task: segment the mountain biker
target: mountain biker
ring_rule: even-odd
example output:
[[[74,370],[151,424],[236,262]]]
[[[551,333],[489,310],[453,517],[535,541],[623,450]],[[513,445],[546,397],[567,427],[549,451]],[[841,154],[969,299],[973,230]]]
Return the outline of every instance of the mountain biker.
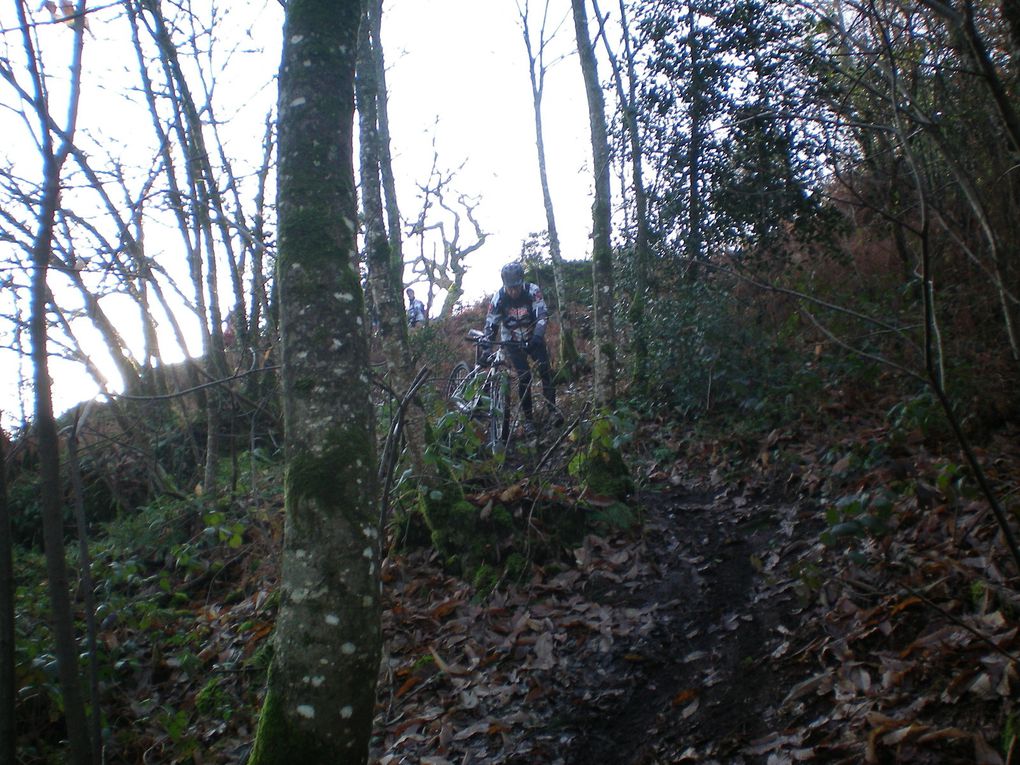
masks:
[[[415,294],[412,288],[407,288],[406,291],[408,302],[407,316],[408,326],[412,328],[425,323],[426,319],[426,312],[424,304],[420,300],[416,299]]]
[[[513,341],[506,346],[507,356],[517,372],[518,394],[525,419],[524,430],[529,435],[534,432],[531,386],[532,376],[528,358],[535,360],[542,383],[542,389],[553,424],[562,424],[563,418],[555,406],[556,396],[544,337],[548,321],[548,311],[538,284],[525,282],[523,266],[518,262],[510,262],[501,269],[502,287],[492,298],[485,321],[484,334],[489,341],[495,340],[497,329],[503,342]]]

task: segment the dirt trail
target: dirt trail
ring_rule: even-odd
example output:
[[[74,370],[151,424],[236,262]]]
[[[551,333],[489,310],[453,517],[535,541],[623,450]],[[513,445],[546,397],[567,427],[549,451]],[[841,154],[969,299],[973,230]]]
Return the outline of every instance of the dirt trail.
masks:
[[[388,574],[395,609],[388,610],[384,626],[392,681],[381,688],[376,752],[380,765],[412,762],[577,765],[592,763],[631,765],[687,762],[766,763],[752,742],[775,729],[774,711],[805,670],[794,665],[783,677],[769,658],[794,651],[798,604],[793,581],[780,576],[797,522],[794,507],[753,498],[748,492],[721,488],[710,491],[645,492],[632,502],[645,510],[641,537],[590,538],[575,552],[576,566],[491,595],[479,603],[468,586],[418,558],[393,561]]]
[[[634,645],[620,646],[606,662],[601,687],[585,689],[586,698],[577,699],[578,714],[570,726],[576,732],[563,760],[568,765],[597,762],[637,765],[642,763],[696,761],[717,757],[729,763],[755,761],[753,753],[745,751],[753,740],[770,732],[769,711],[777,707],[788,687],[769,664],[770,654],[785,643],[796,624],[797,600],[789,582],[772,582],[763,570],[768,560],[776,565],[787,530],[791,529],[793,508],[750,502],[744,497],[676,492],[668,495],[649,494],[639,498],[647,513],[644,552],[658,574],[620,601],[618,592],[608,589],[596,599],[621,605],[657,602],[666,606],[657,616],[655,628]]]

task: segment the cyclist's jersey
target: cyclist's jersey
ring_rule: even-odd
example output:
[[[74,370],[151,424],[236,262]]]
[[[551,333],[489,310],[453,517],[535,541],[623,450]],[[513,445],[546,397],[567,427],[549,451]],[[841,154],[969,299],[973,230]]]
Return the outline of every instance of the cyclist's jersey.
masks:
[[[540,288],[534,283],[525,283],[518,298],[513,300],[503,287],[492,297],[486,318],[484,331],[487,337],[494,338],[497,326],[500,328],[500,341],[525,341],[534,337],[543,339],[548,319],[547,308]]]
[[[419,323],[425,322],[426,318],[426,313],[424,304],[416,298],[412,300],[407,310],[407,318],[409,326],[415,326]]]

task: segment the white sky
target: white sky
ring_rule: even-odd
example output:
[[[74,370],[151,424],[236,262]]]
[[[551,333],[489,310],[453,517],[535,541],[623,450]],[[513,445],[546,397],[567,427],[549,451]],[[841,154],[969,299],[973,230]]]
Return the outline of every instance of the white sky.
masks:
[[[441,168],[454,169],[466,162],[455,183],[461,192],[482,197],[478,213],[484,230],[492,235],[472,261],[466,285],[469,297],[478,297],[499,287],[498,267],[517,256],[527,234],[547,229],[539,181],[532,100],[527,58],[514,0],[496,3],[471,0],[391,0],[385,5],[382,35],[387,58],[394,159],[403,214],[408,218],[416,214],[414,183],[426,180],[432,159],[431,141],[435,135]],[[591,204],[590,147],[585,96],[576,56],[554,64],[547,76],[542,110],[550,184],[564,256],[569,259],[590,255]],[[554,51],[572,50],[573,25],[568,21],[554,43]],[[569,0],[552,0],[559,8],[558,19],[571,10]]]
[[[515,0],[386,0],[382,36],[386,50],[393,160],[403,218],[415,219],[419,208],[417,184],[426,182],[432,165],[434,141],[440,172],[458,171],[452,190],[481,199],[475,212],[489,240],[467,260],[466,301],[479,300],[499,286],[499,267],[519,254],[523,239],[547,228],[537,168],[532,100],[526,54]],[[222,2],[228,28],[238,31],[242,48],[234,58],[213,64],[219,79],[215,104],[229,134],[230,152],[240,168],[258,165],[265,113],[274,103],[283,10],[275,0],[239,5]],[[590,144],[583,84],[575,55],[558,61],[547,74],[543,111],[548,169],[564,258],[588,257],[591,216]],[[137,89],[136,66],[121,8],[111,7],[92,15],[84,57],[86,70],[78,133],[92,135],[100,149],[90,152],[97,166],[104,166],[103,152],[118,158],[130,152],[133,135],[151,136],[149,117]],[[0,109],[0,130],[8,156],[17,155],[26,162],[24,176],[38,178],[40,160],[20,119],[12,111]],[[58,412],[92,392],[93,383],[57,362],[54,395]],[[51,74],[59,74],[72,35],[65,25],[40,28],[44,59]],[[555,20],[566,19],[546,61],[574,50],[569,0],[553,0]],[[17,375],[6,360],[0,366],[0,408],[11,414]],[[0,4],[0,28],[10,30],[18,25],[12,2]],[[20,34],[8,31],[0,44],[9,49],[20,49]],[[160,258],[160,247],[150,234],[146,241],[149,254]],[[172,240],[166,247],[173,258],[180,245]],[[3,103],[13,103],[9,88],[3,95]],[[63,102],[55,96],[55,111],[60,115]],[[470,228],[461,234],[472,243]],[[406,242],[409,257],[414,243]],[[261,45],[265,52],[251,55]]]

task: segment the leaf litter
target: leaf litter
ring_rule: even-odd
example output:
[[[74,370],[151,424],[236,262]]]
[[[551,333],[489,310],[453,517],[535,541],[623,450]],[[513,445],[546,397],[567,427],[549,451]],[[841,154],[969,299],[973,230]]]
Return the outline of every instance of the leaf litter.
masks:
[[[744,763],[975,763],[1001,765],[1010,762],[1016,719],[1018,635],[1016,582],[982,504],[938,485],[939,460],[918,449],[907,460],[917,488],[897,496],[888,534],[859,540],[865,555],[846,555],[819,540],[825,525],[819,506],[826,495],[890,485],[888,473],[837,473],[849,464],[838,460],[827,472],[819,457],[824,446],[785,432],[770,442],[800,450],[799,475],[781,474],[773,459],[757,461],[758,472],[727,480],[732,470],[709,445],[698,445],[714,462],[696,459],[648,468],[648,489],[635,499],[645,515],[642,533],[590,536],[570,554],[572,567],[534,565],[531,578],[480,598],[467,584],[444,573],[433,555],[420,551],[387,559],[386,648],[372,757],[379,763]],[[1004,450],[1020,466],[1015,450]]]
[[[379,683],[372,763],[734,763],[1016,763],[1019,599],[1016,574],[984,504],[955,479],[951,464],[915,439],[866,470],[842,457],[892,440],[886,430],[847,420],[845,434],[775,431],[753,449],[753,466],[718,442],[690,441],[652,426],[637,441],[650,449],[665,442],[679,456],[673,461],[633,458],[646,487],[632,502],[643,514],[639,532],[591,535],[559,560],[533,564],[525,581],[504,583],[486,596],[444,570],[427,550],[391,555],[384,563],[384,654]],[[122,657],[106,703],[113,729],[132,732],[109,743],[111,761],[243,763],[250,745],[262,690],[254,679],[273,628],[280,528],[273,522],[252,527],[239,553],[248,557],[228,573],[182,589],[192,598],[188,607],[155,609],[143,629],[111,621],[98,636],[107,649]],[[847,550],[821,541],[826,511],[840,497],[881,491],[894,491],[886,534],[853,537]],[[990,478],[1017,510],[1020,441],[1013,433],[990,445]],[[507,502],[532,503],[535,492],[516,484]],[[553,502],[568,502],[572,492],[556,487],[543,490]],[[163,598],[154,575],[139,596]],[[189,650],[166,650],[186,637]]]

